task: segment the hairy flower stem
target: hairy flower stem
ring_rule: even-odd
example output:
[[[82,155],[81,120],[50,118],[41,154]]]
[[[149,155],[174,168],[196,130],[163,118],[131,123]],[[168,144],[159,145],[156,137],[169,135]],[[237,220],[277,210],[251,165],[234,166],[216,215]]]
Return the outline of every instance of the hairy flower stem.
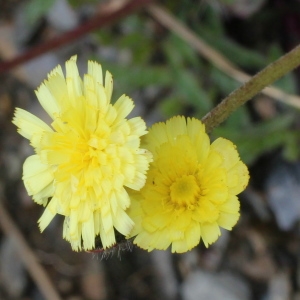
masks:
[[[266,87],[274,82],[295,68],[299,66],[300,62],[300,45],[293,49],[293,50],[281,57],[276,61],[269,65],[264,69],[254,76],[247,82],[227,96],[224,100],[202,118],[202,122],[206,125],[206,131],[210,132],[217,126],[229,117],[230,114],[257,94]]]

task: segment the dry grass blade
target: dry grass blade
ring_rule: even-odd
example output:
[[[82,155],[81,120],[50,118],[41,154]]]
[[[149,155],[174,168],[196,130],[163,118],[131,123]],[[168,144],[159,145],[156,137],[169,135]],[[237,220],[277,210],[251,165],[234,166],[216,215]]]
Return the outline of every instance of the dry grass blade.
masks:
[[[38,262],[36,257],[31,249],[26,242],[24,238],[16,225],[9,215],[3,204],[3,199],[0,199],[0,226],[5,234],[11,238],[14,242],[21,259],[35,282],[43,295],[45,299],[54,300],[61,300],[61,298],[51,282],[45,271],[42,267]]]
[[[207,44],[187,27],[176,19],[174,16],[158,5],[154,4],[147,5],[147,10],[154,19],[161,24],[167,28],[171,31],[179,36],[188,43],[195,49],[204,57],[214,65],[225,73],[239,82],[244,83],[252,78],[251,76],[238,69],[233,63],[226,58],[220,53],[211,47]],[[295,95],[291,95],[286,93],[280,89],[273,87],[267,87],[261,92],[266,95],[291,106],[298,108],[300,108],[300,97]]]

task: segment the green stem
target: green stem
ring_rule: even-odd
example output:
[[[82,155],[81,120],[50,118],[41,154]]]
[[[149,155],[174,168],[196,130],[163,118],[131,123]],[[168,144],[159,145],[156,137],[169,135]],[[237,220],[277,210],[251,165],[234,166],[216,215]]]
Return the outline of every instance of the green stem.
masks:
[[[295,68],[300,65],[300,45],[293,49],[293,50],[281,57],[276,61],[269,65],[264,69],[254,76],[247,82],[227,96],[223,101],[214,108],[206,115],[202,118],[202,122],[206,125],[207,132],[210,132],[214,128],[227,119],[229,115],[239,107],[244,104],[250,99],[257,94],[266,87],[274,82]]]

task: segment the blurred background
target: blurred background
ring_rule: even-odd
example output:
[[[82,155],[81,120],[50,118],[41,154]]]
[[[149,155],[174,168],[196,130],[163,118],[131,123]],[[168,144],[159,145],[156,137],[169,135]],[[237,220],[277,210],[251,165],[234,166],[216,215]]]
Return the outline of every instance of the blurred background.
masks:
[[[261,93],[237,111],[224,123],[212,132],[211,139],[221,136],[231,139],[237,146],[243,160],[250,168],[251,180],[246,191],[241,196],[241,219],[232,232],[224,231],[218,241],[207,249],[201,244],[190,252],[181,255],[160,251],[147,252],[134,247],[126,251],[116,251],[103,257],[101,253],[73,253],[69,244],[62,239],[62,218],[57,216],[43,234],[38,231],[37,222],[44,208],[35,204],[27,194],[21,181],[23,161],[33,152],[27,141],[18,135],[11,121],[15,107],[26,109],[47,121],[47,116],[38,103],[34,91],[57,64],[62,64],[73,55],[77,53],[80,72],[84,75],[88,58],[95,60],[114,75],[114,100],[126,92],[137,103],[133,115],[141,115],[149,125],[178,114],[200,118],[249,77],[297,45],[300,40],[300,0],[191,0],[171,1],[117,0],[111,1],[81,0],[0,0],[0,233],[0,299],[34,299],[101,300],[105,299],[226,300],[300,300],[300,127],[299,69],[276,82],[271,93]],[[56,292],[57,296],[45,292],[48,287]],[[92,31],[86,24],[95,24]],[[40,276],[40,270],[44,271],[46,276]],[[23,59],[17,61],[10,61],[18,57]],[[58,47],[53,46],[53,39]]]

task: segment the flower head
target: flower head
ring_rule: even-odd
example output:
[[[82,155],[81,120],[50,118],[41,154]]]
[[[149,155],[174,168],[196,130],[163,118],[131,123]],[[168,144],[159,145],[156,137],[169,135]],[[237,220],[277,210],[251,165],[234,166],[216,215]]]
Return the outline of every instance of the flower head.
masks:
[[[147,133],[144,121],[139,117],[125,119],[134,107],[132,100],[124,95],[119,98],[113,106],[110,102],[113,88],[113,83],[111,73],[107,72],[103,83],[102,68],[95,62],[89,61],[87,74],[81,80],[76,64],[76,57],[72,57],[66,64],[66,78],[60,66],[56,67],[48,76],[47,80],[37,89],[36,94],[40,103],[52,120],[51,127],[27,111],[17,108],[12,122],[18,127],[18,132],[29,140],[34,149],[36,154],[26,158],[23,169],[23,180],[28,193],[33,197],[34,201],[47,207],[39,221],[39,226],[42,231],[46,228],[56,214],[65,216],[63,235],[70,243],[74,250],[84,249],[89,250],[95,248],[95,237],[99,234],[104,248],[112,246],[115,242],[114,228],[126,236],[131,230],[134,224],[125,211],[131,202],[126,188],[137,190],[142,188],[146,179],[145,175],[151,158],[148,151],[140,148],[140,137]]]
[[[201,237],[206,247],[216,241],[220,233],[220,227],[231,230],[239,218],[239,201],[236,195],[243,191],[247,185],[249,177],[247,168],[240,160],[234,145],[226,139],[219,138],[210,144],[209,138],[205,131],[205,126],[198,120],[177,116],[164,123],[158,123],[153,126],[145,138],[145,147],[153,153],[153,161],[150,165],[145,186],[138,192],[132,193],[132,204],[128,211],[129,216],[134,220],[135,226],[129,237],[136,236],[134,242],[140,247],[149,251],[155,249],[166,250],[171,244],[172,252],[180,253],[188,251],[199,244]]]

